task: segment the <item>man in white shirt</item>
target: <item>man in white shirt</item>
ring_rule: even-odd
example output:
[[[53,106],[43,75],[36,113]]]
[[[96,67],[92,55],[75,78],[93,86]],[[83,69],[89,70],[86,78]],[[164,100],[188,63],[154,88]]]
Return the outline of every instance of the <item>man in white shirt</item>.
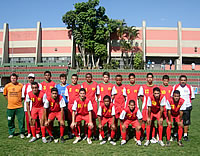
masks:
[[[191,124],[190,120],[190,116],[192,108],[192,101],[195,97],[194,91],[192,86],[188,84],[187,83],[187,76],[185,75],[181,75],[179,78],[179,84],[175,85],[173,88],[173,90],[171,96],[172,96],[174,91],[177,90],[181,91],[180,92],[180,96],[185,100],[185,105],[186,105],[184,110],[183,111],[183,116],[184,132],[184,137],[183,137],[185,141],[188,141],[188,129],[190,124]]]

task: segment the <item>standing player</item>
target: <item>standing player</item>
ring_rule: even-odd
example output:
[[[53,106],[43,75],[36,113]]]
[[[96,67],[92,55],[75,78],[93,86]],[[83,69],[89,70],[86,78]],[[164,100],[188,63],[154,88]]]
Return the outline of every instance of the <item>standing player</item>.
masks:
[[[92,75],[91,73],[87,73],[85,76],[86,78],[86,82],[83,82],[82,85],[82,89],[83,87],[86,91],[86,98],[90,100],[92,104],[93,109],[92,112],[92,120],[94,127],[93,129],[95,141],[96,139],[96,131],[97,127],[96,123],[97,115],[97,111],[98,107],[97,102],[97,84],[98,86],[97,82],[93,81],[92,79]],[[86,132],[86,127],[85,129],[85,134]]]
[[[42,91],[46,93],[47,97],[50,96],[51,96],[51,89],[56,86],[56,83],[55,82],[51,80],[51,76],[52,76],[50,71],[45,71],[44,73],[45,81],[44,81],[41,83],[42,87]]]
[[[160,93],[160,89],[157,87],[153,89],[153,95],[149,97],[148,98],[147,103],[148,109],[147,126],[146,131],[147,139],[144,145],[147,146],[150,144],[149,137],[150,139],[150,135],[151,123],[157,120],[157,122],[159,126],[159,141],[158,143],[162,146],[164,146],[164,144],[162,140],[163,124],[163,115],[164,107],[166,104],[166,100],[165,96],[161,96]]]
[[[103,97],[103,103],[100,104],[97,115],[98,115],[99,124],[98,128],[99,126],[100,133],[102,137],[103,141],[99,143],[102,145],[106,143],[106,138],[105,140],[104,132],[103,128],[106,123],[108,124],[108,127],[106,128],[111,128],[111,138],[110,142],[112,145],[116,145],[116,142],[113,141],[115,134],[115,128],[116,130],[115,123],[115,107],[113,103],[111,103],[111,97],[107,95]]]
[[[29,83],[27,83],[27,84],[23,86],[22,91],[22,98],[25,99],[24,102],[24,110],[26,119],[27,129],[28,133],[27,138],[30,138],[31,136],[31,132],[29,118],[26,106],[26,96],[31,90],[32,92],[31,83],[33,83],[35,79],[35,75],[32,73],[31,72],[28,76]],[[40,127],[37,121],[35,122],[36,130],[36,138],[39,138],[40,137],[39,132],[40,134]],[[39,87],[39,90],[42,90],[42,88],[41,84],[38,83]],[[32,102],[30,102],[30,112],[32,107]]]
[[[50,136],[49,141],[50,142],[52,142],[54,139],[52,132],[52,128],[48,126],[53,122],[54,122],[54,119],[57,118],[60,124],[60,137],[61,143],[65,143],[63,142],[65,141],[63,136],[64,136],[65,123],[64,114],[64,107],[66,107],[66,104],[64,98],[60,95],[58,93],[58,89],[56,88],[52,88],[51,91],[51,96],[47,98],[44,104],[44,111],[45,125]]]
[[[194,91],[192,86],[188,84],[187,83],[187,77],[185,75],[181,75],[179,78],[179,84],[178,84],[173,87],[173,91],[177,90],[181,91],[180,92],[180,96],[185,100],[185,105],[186,103],[185,109],[183,111],[183,120],[184,130],[184,134],[183,139],[186,141],[190,140],[188,138],[188,130],[190,123],[190,118],[192,107],[192,101],[195,97]],[[172,96],[173,94],[173,93],[172,91]]]
[[[152,73],[147,73],[146,77],[147,81],[147,84],[142,85],[141,98],[142,96],[142,117],[143,115],[142,124],[142,130],[141,137],[142,135],[141,139],[143,142],[144,138],[144,135],[145,127],[148,115],[148,113],[147,100],[149,96],[153,95],[153,90],[156,86],[157,87],[153,82],[153,79],[154,77]],[[153,132],[151,132],[155,134],[155,128],[153,128]],[[154,138],[155,139],[151,141],[154,141],[156,144],[157,140]]]
[[[42,135],[42,139],[43,143],[47,143],[47,141],[45,137],[45,130],[43,114],[44,109],[43,108],[44,103],[46,99],[46,95],[43,91],[39,90],[39,86],[37,82],[32,82],[31,85],[32,91],[27,94],[26,101],[27,110],[29,117],[30,124],[31,128],[32,136],[33,136],[31,140],[28,142],[32,142],[36,141],[36,130],[35,123],[38,117],[39,117],[41,128]],[[30,103],[32,103],[32,108],[30,112],[30,109]]]
[[[75,130],[74,131],[76,136],[75,142],[74,140],[73,144],[79,143],[77,142],[81,140],[80,134],[80,130],[78,133],[77,130],[77,126],[79,126],[80,125],[82,120],[84,120],[88,126],[88,135],[87,140],[88,144],[92,144],[91,138],[93,125],[92,120],[92,113],[91,111],[93,110],[91,101],[90,100],[86,98],[86,90],[83,88],[81,88],[79,92],[79,96],[81,96],[75,100],[72,109],[73,110],[72,117],[72,121],[71,128]]]
[[[74,103],[74,102],[78,97],[79,99],[79,91],[81,87],[81,85],[77,83],[78,81],[78,76],[77,74],[73,74],[71,78],[72,82],[73,83],[67,86],[65,91],[65,95],[68,100],[68,116],[67,114],[68,120],[68,126],[70,126],[72,121],[72,107]],[[72,130],[71,132],[69,128],[69,136],[70,138],[74,137],[72,135],[74,134]]]
[[[121,135],[122,133],[122,138],[121,145],[127,144],[126,143],[126,132],[128,128],[128,127],[131,123],[132,127],[132,128],[136,128],[136,136],[137,142],[135,143],[139,146],[141,146],[140,136],[141,134],[140,127],[141,129],[140,123],[137,121],[142,119],[142,115],[139,109],[136,105],[134,100],[130,100],[127,108],[124,109],[121,114],[120,117],[122,128]]]
[[[3,94],[8,101],[7,112],[8,126],[8,130],[9,134],[8,138],[12,138],[14,136],[15,128],[15,115],[17,116],[20,132],[20,136],[23,140],[25,131],[24,126],[24,112],[22,102],[22,98],[21,93],[22,95],[22,90],[23,84],[17,82],[19,76],[14,73],[10,75],[10,78],[11,82],[6,85],[4,89]]]
[[[180,91],[176,90],[173,93],[173,97],[168,100],[167,103],[166,108],[168,111],[168,119],[167,136],[167,141],[166,146],[170,146],[170,142],[169,142],[171,134],[172,123],[175,119],[175,123],[176,121],[178,125],[178,144],[179,146],[183,146],[181,139],[182,139],[183,129],[183,122],[182,120],[183,112],[185,105],[185,100],[181,98],[180,97]]]

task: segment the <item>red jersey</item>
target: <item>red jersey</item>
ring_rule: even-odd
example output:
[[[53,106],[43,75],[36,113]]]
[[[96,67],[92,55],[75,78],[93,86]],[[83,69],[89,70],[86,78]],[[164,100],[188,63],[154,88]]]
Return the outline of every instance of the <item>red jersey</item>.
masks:
[[[141,93],[138,92],[142,92],[140,90],[140,85],[136,84],[132,85],[131,84],[127,84],[125,87],[125,91],[126,91],[124,94],[124,96],[127,96],[126,105],[127,108],[128,106],[128,104],[130,100],[134,100],[136,102],[136,106],[139,107],[138,100],[138,95],[139,97]]]
[[[50,96],[51,96],[51,89],[56,86],[56,83],[54,81],[46,82],[48,81],[44,81],[41,83],[42,87],[42,91],[46,93],[47,97]]]
[[[33,94],[32,90],[31,92],[28,93],[26,98],[26,102],[31,102],[32,100],[32,107],[35,108],[39,108],[43,107],[44,103],[46,99],[46,96],[44,92],[43,91],[39,91],[39,94],[37,95]]]
[[[166,86],[160,85],[160,87],[159,87],[161,91],[161,95],[164,95],[165,96],[167,100],[171,98],[171,93],[173,89],[174,88],[170,85]]]
[[[53,99],[52,97],[47,97],[48,103],[49,101],[50,111],[53,112],[57,112],[61,111],[61,107],[64,107],[62,106],[66,104],[63,104],[63,100],[64,100],[62,96],[60,95],[59,94],[57,99]]]
[[[155,114],[156,114],[160,111],[160,107],[163,106],[167,105],[166,104],[166,100],[165,96],[161,95],[159,99],[157,100],[155,99],[153,95],[152,95],[148,97],[147,106],[150,107],[151,107],[151,112]]]
[[[68,98],[69,103],[67,104],[73,105],[75,100],[75,99],[79,98],[79,91],[81,87],[81,85],[80,84],[76,84],[76,85],[71,84],[66,87],[65,96],[69,97]]]
[[[123,94],[125,87],[125,86],[123,83],[121,86],[115,85],[116,92],[115,96],[114,101],[116,112],[119,112],[124,108],[125,104],[125,99]]]
[[[105,95],[109,95],[110,96],[116,94],[116,91],[114,87],[114,84],[110,83],[101,83],[97,86],[99,87],[97,91],[97,94],[101,96],[100,97],[99,101],[102,102],[103,102],[103,99]]]
[[[185,101],[184,99],[180,98],[181,99],[177,102],[179,103],[174,103],[173,97],[172,99],[171,97],[168,101],[166,108],[169,109],[171,109],[171,114],[173,117],[177,117],[180,113],[180,110],[183,110],[181,108],[183,105]]]
[[[97,88],[97,84],[98,86],[97,82],[93,81],[90,83],[90,84],[86,82],[83,82],[82,84],[82,88],[85,88],[86,92],[86,99],[87,97],[90,101],[91,99],[92,104],[96,101],[95,96],[96,98]]]
[[[121,121],[122,120],[126,119],[131,120],[133,121],[138,119],[137,115],[138,117],[138,114],[137,113],[139,109],[137,108],[139,107],[134,107],[136,108],[132,111],[134,112],[131,112],[130,108],[126,107],[128,108],[125,108],[122,112],[120,116]]]
[[[158,86],[154,84],[151,86],[146,85],[148,84],[144,84],[143,86],[142,84],[142,88],[143,92],[142,90],[143,94],[142,92],[143,98],[142,110],[143,109],[147,109],[147,100],[149,96],[153,95],[153,89]]]
[[[72,108],[73,111],[76,111],[76,115],[83,115],[84,116],[89,114],[89,111],[93,110],[92,104],[90,100],[86,98],[83,102],[80,98],[77,98],[74,102],[74,104]]]
[[[113,103],[109,103],[111,104],[107,107],[106,107],[103,102],[101,105],[100,103],[99,109],[97,115],[103,117],[107,118],[111,118],[111,117],[115,116],[115,108]]]

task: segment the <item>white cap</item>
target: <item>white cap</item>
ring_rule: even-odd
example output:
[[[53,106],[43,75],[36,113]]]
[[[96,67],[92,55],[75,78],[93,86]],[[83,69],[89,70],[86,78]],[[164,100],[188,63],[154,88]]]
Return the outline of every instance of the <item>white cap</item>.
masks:
[[[31,77],[35,78],[35,75],[32,73],[31,72],[28,76],[28,78]]]

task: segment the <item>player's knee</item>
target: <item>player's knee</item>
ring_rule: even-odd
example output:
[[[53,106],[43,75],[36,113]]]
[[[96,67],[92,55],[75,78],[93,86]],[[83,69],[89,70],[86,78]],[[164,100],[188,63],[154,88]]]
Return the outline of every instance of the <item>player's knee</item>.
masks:
[[[142,126],[137,126],[136,129],[136,131],[140,131],[141,127]]]

